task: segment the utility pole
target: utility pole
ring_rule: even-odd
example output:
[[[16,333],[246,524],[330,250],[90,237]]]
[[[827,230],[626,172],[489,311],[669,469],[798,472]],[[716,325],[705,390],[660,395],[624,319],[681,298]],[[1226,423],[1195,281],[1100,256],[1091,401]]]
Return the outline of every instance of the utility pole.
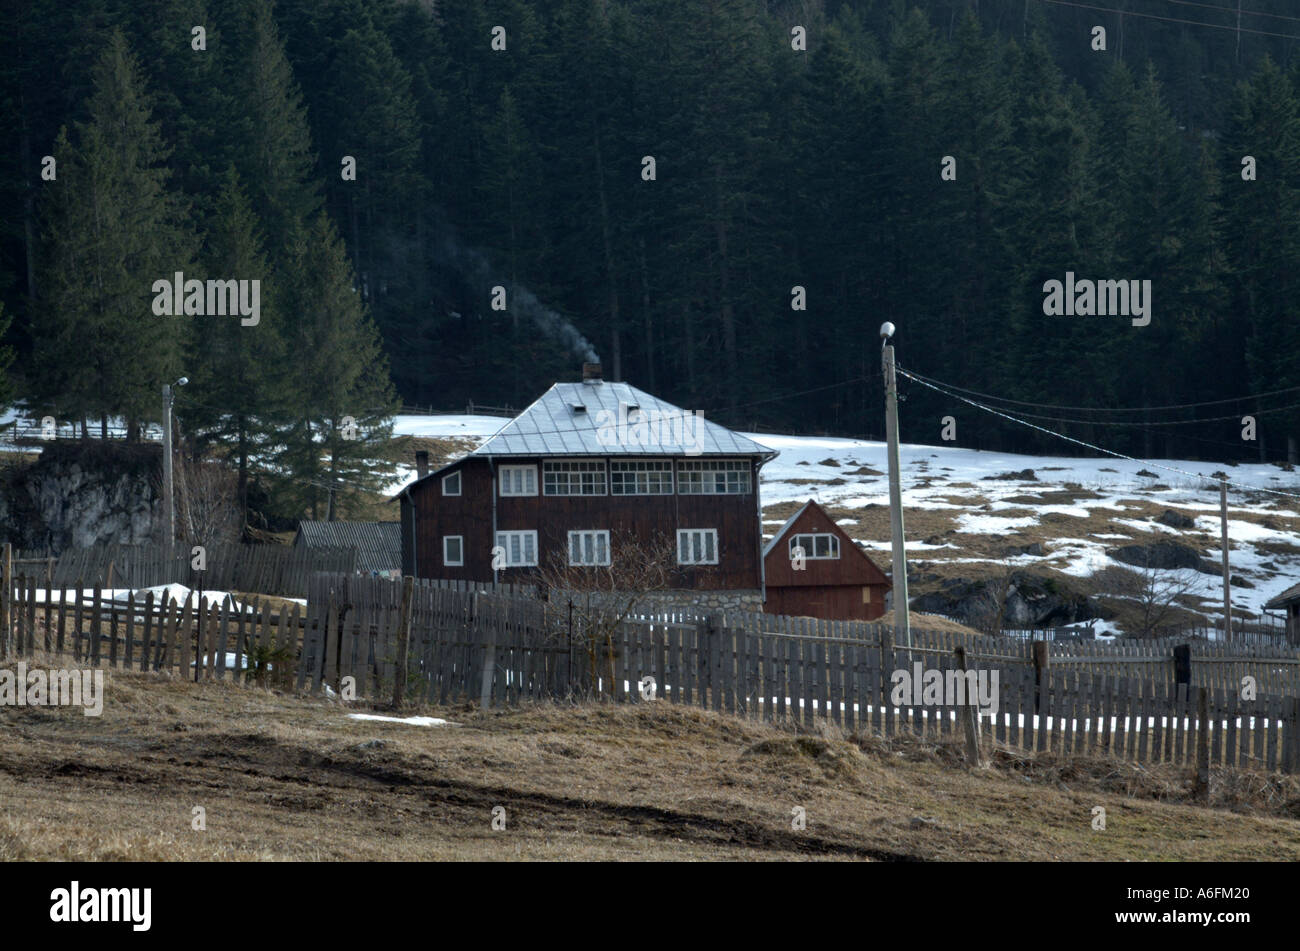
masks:
[[[175,541],[175,516],[173,474],[173,433],[172,412],[174,395],[172,386],[185,386],[189,378],[182,376],[173,384],[166,384],[162,386],[163,408],[163,494],[164,522],[166,534],[164,541],[168,546]]]
[[[892,323],[886,322],[881,326],[883,368],[886,396],[886,427],[892,539],[892,575],[894,612],[895,616],[894,643],[911,647],[907,576],[901,491],[897,410],[897,392],[894,349],[890,342],[895,329]]]
[[[1220,479],[1220,505],[1223,589],[1224,623],[1224,641],[1232,641],[1231,624],[1230,578],[1229,559],[1229,543],[1227,513],[1227,480],[1226,477]]]
[[[172,409],[173,397],[171,384],[164,384],[162,388],[163,404],[163,500],[165,535],[163,542],[169,546],[175,539],[175,527],[173,495]]]

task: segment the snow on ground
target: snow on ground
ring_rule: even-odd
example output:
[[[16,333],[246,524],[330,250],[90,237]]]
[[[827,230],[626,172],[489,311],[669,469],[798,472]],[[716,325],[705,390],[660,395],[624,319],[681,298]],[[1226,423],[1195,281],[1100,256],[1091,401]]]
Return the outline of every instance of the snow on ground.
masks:
[[[1217,542],[1219,530],[1217,472],[1225,472],[1232,482],[1300,495],[1300,476],[1267,464],[1236,465],[1185,460],[1130,461],[1121,459],[1031,456],[940,446],[905,444],[900,447],[904,512],[954,513],[954,530],[971,536],[999,536],[1030,528],[1059,530],[1059,536],[1045,541],[1045,556],[1017,556],[1006,560],[1018,566],[1046,562],[1070,575],[1085,577],[1115,562],[1105,550],[1154,534],[1174,541],[1189,533],[1148,520],[1135,501],[1198,513],[1193,530]],[[781,453],[762,469],[762,499],[765,506],[815,498],[819,503],[850,511],[889,504],[885,443],[855,439],[746,433],[750,438]],[[1267,600],[1300,580],[1300,540],[1294,524],[1271,528],[1240,515],[1269,516],[1275,520],[1300,519],[1300,499],[1229,488],[1231,570],[1255,587],[1232,587],[1233,604],[1258,615]],[[1098,515],[1109,523],[1109,531],[1078,537],[1086,528],[1069,531],[1068,520],[1041,521],[1049,513],[1083,519]],[[1213,574],[1199,575],[1193,594],[1206,598],[1209,614],[1222,595],[1221,580]],[[1068,483],[1083,496],[1064,504],[1039,504],[1024,498],[1064,489]],[[909,533],[907,550],[930,553],[944,545],[925,545]],[[856,539],[870,550],[888,550],[888,537]],[[1035,479],[1000,478],[1027,470],[1033,470]],[[943,562],[988,560],[954,556]],[[1212,561],[1220,554],[1207,546],[1205,556]],[[1260,543],[1281,547],[1266,552],[1256,547]],[[862,467],[882,475],[853,474]],[[1132,528],[1134,536],[1117,533]]]
[[[193,602],[196,596],[201,598],[206,605],[229,602],[233,611],[252,612],[252,606],[236,601],[230,592],[202,589],[191,589],[183,584],[174,583],[155,587],[133,589],[127,588],[101,589],[100,596],[103,601],[124,604],[134,595],[133,605],[142,607],[147,595],[153,593],[155,605],[162,604],[168,596],[177,604],[188,601]],[[72,602],[76,596],[77,588],[55,589],[48,593],[50,603]],[[81,589],[80,595],[82,602],[93,599],[95,592],[94,588]],[[42,604],[47,600],[47,591],[37,587],[35,602]],[[305,605],[307,600],[294,598],[288,600]]]
[[[409,725],[430,727],[439,726],[454,726],[459,725],[443,719],[425,716],[415,716],[402,718],[368,714],[348,714],[348,718],[358,720],[400,723]]]

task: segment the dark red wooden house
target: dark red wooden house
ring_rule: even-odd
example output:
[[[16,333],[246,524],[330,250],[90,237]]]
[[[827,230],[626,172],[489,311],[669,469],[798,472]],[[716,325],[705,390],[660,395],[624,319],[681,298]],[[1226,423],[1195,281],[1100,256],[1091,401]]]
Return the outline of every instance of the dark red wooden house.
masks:
[[[871,559],[815,501],[809,500],[789,519],[769,542],[764,551],[766,590],[765,612],[839,620],[876,620],[885,612],[885,595],[892,585],[889,579]]]
[[[403,572],[422,578],[527,583],[535,568],[559,558],[574,566],[610,564],[611,548],[625,532],[647,541],[672,540],[676,548],[675,588],[743,589],[761,597],[763,564],[758,470],[777,453],[747,438],[624,383],[602,381],[599,365],[587,364],[581,383],[558,383],[469,455],[417,480],[400,492]],[[498,569],[493,568],[493,548],[499,548]]]

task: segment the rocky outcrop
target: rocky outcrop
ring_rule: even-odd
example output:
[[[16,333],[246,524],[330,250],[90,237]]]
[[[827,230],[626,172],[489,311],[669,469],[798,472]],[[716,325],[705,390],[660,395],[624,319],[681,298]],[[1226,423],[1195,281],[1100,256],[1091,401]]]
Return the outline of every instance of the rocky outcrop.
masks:
[[[1161,541],[1145,545],[1129,545],[1107,550],[1106,554],[1117,561],[1140,568],[1156,570],[1200,569],[1202,565],[1202,556],[1198,550],[1183,543],[1171,541]]]
[[[105,541],[126,544],[148,541],[157,524],[160,447],[153,445],[70,441],[50,444],[35,463],[6,471],[0,478],[0,538],[24,549],[50,550],[56,554],[68,548],[81,548]]]
[[[1003,626],[1009,628],[1038,628],[1071,623],[1106,616],[1106,611],[1100,606],[1092,603],[1086,594],[1053,577],[1046,577],[1025,572],[1013,572],[1005,599]],[[975,622],[989,610],[990,602],[996,603],[1003,582],[999,579],[968,580],[964,579],[949,579],[940,583],[940,590],[910,599],[912,609]]]

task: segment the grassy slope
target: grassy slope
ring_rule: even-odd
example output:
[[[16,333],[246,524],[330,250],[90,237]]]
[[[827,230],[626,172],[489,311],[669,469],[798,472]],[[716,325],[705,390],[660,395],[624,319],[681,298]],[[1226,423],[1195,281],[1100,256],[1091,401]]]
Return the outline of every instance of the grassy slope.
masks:
[[[349,720],[337,704],[222,683],[196,685],[151,675],[109,672],[104,715],[96,720],[69,709],[0,708],[0,859],[779,859],[830,858],[870,860],[1109,859],[1300,859],[1300,783],[1216,773],[1217,809],[1188,804],[1189,776],[1167,768],[1143,769],[1109,760],[1062,762],[998,754],[992,767],[972,772],[960,765],[955,749],[907,739],[891,743],[824,730],[801,735],[745,720],[666,705],[544,707],[481,714],[466,708],[430,711],[462,725],[442,729]],[[490,830],[491,811],[498,804],[507,809],[507,831]],[[1098,804],[1107,810],[1107,831],[1092,831],[1091,810]],[[206,808],[207,832],[190,831],[193,806]],[[807,831],[791,830],[793,806],[807,809]]]

